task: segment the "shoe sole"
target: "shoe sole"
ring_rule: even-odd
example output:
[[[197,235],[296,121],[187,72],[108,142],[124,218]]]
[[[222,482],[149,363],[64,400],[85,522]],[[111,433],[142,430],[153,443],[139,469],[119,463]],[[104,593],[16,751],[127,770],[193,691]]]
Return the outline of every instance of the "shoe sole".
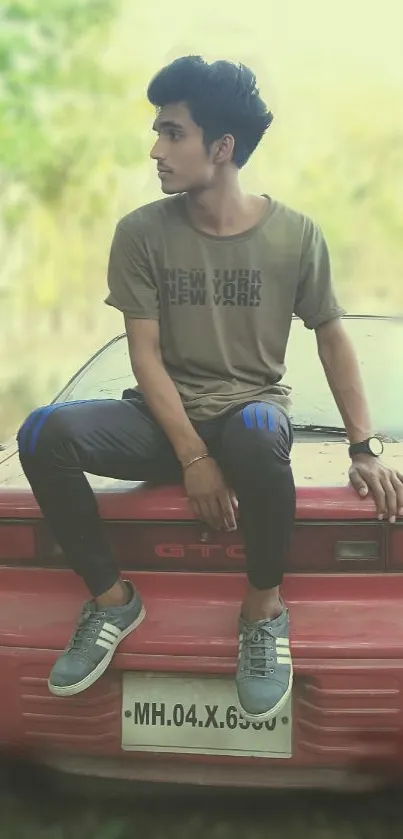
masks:
[[[260,714],[252,714],[246,711],[238,700],[238,709],[241,715],[246,721],[252,722],[263,722],[273,720],[286,704],[292,692],[293,682],[293,669],[291,664],[290,675],[288,685],[285,693],[284,694],[275,706],[267,711]]]
[[[48,680],[48,689],[54,695],[60,697],[67,697],[74,696],[86,690],[96,682],[104,673],[110,664],[115,652],[121,641],[140,625],[146,616],[146,608],[143,606],[136,620],[125,629],[111,649],[93,671],[87,676],[79,682],[73,685],[63,686],[56,686],[51,684],[50,680]]]

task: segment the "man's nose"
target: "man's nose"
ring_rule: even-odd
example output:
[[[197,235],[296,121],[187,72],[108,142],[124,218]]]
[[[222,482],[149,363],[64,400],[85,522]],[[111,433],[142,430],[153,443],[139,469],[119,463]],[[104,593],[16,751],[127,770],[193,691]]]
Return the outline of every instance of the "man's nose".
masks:
[[[160,142],[160,138],[158,138],[158,139],[153,146],[150,151],[150,155],[151,159],[159,161],[162,161],[164,158],[163,151]]]

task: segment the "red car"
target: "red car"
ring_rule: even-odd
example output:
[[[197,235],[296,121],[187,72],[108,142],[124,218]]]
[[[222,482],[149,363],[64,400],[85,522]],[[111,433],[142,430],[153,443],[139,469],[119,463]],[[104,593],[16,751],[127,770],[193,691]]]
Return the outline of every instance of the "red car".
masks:
[[[90,477],[109,533],[124,572],[139,588],[147,608],[147,620],[122,643],[109,671],[91,689],[75,698],[59,699],[48,693],[47,678],[52,665],[67,642],[86,593],[81,581],[69,570],[45,526],[20,466],[14,439],[0,453],[0,657],[1,688],[0,745],[30,751],[37,759],[71,772],[156,781],[222,785],[340,787],[381,779],[384,771],[399,771],[403,765],[403,562],[403,525],[377,521],[372,499],[361,500],[348,484],[348,444],[316,351],[313,335],[294,319],[287,358],[287,381],[293,385],[295,441],[292,456],[297,492],[297,518],[283,591],[290,611],[295,680],[292,699],[276,720],[253,725],[240,718],[236,708],[234,679],[237,651],[237,619],[244,583],[244,553],[239,533],[214,533],[193,517],[181,486],[154,487],[140,483]],[[376,431],[385,442],[385,461],[403,471],[403,415],[402,388],[403,326],[400,320],[383,317],[346,317],[345,323],[358,351]],[[75,376],[55,401],[116,397],[134,383],[124,335],[107,344]]]

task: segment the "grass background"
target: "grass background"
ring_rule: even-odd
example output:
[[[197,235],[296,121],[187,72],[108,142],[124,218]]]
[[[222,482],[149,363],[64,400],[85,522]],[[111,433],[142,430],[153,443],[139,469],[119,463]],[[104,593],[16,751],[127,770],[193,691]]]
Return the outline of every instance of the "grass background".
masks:
[[[401,839],[403,832],[403,820],[400,789],[391,789],[379,792],[350,795],[342,794],[260,791],[213,791],[206,789],[190,790],[186,788],[144,787],[125,784],[65,778],[51,772],[5,760],[0,771],[1,784],[0,799],[0,837],[6,839],[247,839],[381,839]]]
[[[147,83],[162,65],[183,54],[200,53],[210,60],[222,58],[248,63],[256,73],[261,92],[276,119],[240,176],[245,191],[266,192],[316,219],[329,242],[338,296],[349,312],[403,312],[403,8],[400,0],[338,0],[332,3],[321,0],[235,0],[230,6],[210,0],[175,0],[157,4],[120,0],[0,0],[0,441],[10,436],[33,407],[47,403],[95,350],[122,328],[122,316],[104,305],[109,247],[118,218],[138,206],[161,197],[160,186],[148,154],[155,139],[150,129],[155,115],[146,98]]]

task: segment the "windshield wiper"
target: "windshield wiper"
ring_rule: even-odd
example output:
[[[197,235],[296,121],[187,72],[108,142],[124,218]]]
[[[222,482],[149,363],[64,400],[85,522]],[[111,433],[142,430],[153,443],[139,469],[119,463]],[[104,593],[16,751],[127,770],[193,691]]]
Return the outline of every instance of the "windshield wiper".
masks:
[[[345,427],[339,426],[335,426],[315,424],[296,424],[292,423],[294,430],[299,431],[304,431],[315,434],[320,434],[327,433],[334,434],[340,436],[346,437],[347,436]]]
[[[296,424],[292,423],[293,429],[296,431],[303,431],[314,434],[333,434],[336,436],[340,436],[347,439],[347,434],[345,428],[341,426],[335,426],[315,424]],[[374,436],[378,437],[383,443],[397,443],[401,440],[401,436],[394,437],[383,432],[375,432]]]

